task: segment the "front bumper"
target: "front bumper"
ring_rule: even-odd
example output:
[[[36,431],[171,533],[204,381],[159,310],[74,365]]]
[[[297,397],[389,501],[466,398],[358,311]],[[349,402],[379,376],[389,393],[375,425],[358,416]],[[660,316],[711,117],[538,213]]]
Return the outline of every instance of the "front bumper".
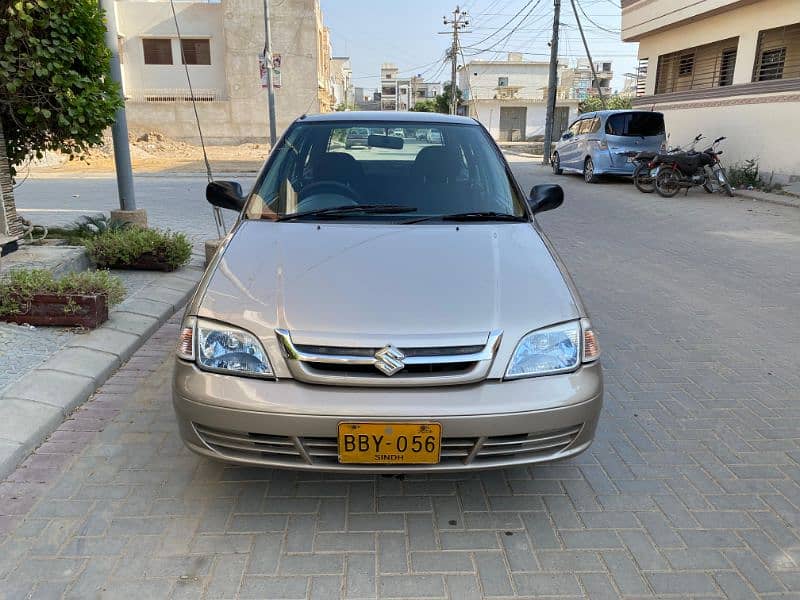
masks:
[[[195,452],[216,459],[242,464],[310,470],[379,473],[420,472],[449,472],[504,467],[563,459],[583,452],[592,442],[602,404],[602,377],[599,362],[581,367],[575,373],[502,382],[488,381],[479,384],[429,388],[365,388],[309,385],[290,380],[268,381],[207,373],[188,363],[177,361],[173,390],[173,400],[181,435],[187,446]],[[338,423],[351,420],[401,422],[435,421],[442,424],[442,457],[436,465],[373,465],[339,464],[336,441]]]

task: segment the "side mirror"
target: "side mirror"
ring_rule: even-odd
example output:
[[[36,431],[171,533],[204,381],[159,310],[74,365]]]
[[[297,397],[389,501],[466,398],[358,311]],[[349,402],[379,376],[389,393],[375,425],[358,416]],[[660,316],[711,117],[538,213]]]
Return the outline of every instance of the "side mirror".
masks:
[[[226,209],[237,211],[237,212],[242,210],[246,202],[242,188],[238,182],[232,181],[213,181],[208,184],[206,190],[206,198],[209,203],[215,206]]]
[[[561,139],[564,140],[570,139],[572,137],[572,133],[568,131],[562,135]]]
[[[531,190],[528,202],[531,209],[534,214],[555,209],[559,207],[563,202],[564,197],[563,190],[560,185],[554,184],[542,184],[534,186]]]

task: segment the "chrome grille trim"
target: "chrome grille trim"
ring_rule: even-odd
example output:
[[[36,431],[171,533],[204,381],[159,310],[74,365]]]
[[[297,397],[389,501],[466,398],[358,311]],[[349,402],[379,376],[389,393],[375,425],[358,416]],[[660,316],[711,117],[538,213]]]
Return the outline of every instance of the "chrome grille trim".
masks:
[[[295,379],[305,382],[332,385],[376,386],[433,386],[471,383],[486,379],[502,339],[502,330],[492,330],[483,346],[463,346],[398,348],[402,353],[402,363],[408,367],[421,366],[436,366],[436,371],[429,373],[416,372],[410,373],[401,371],[394,376],[385,375],[375,367],[374,374],[355,369],[349,373],[325,371],[324,366],[331,365],[357,367],[374,367],[379,361],[375,354],[382,349],[370,348],[349,348],[294,344],[290,331],[276,328],[275,332],[288,367]],[[452,364],[452,370],[441,369]]]
[[[244,459],[250,462],[287,466],[335,467],[343,469],[363,469],[366,465],[348,465],[338,463],[338,442],[336,437],[312,437],[276,436],[219,430],[194,423],[193,425],[198,436],[209,449],[223,457]],[[439,466],[475,465],[501,466],[505,464],[519,464],[521,460],[542,461],[555,459],[572,445],[581,432],[583,424],[553,431],[505,436],[455,437],[442,437]],[[414,470],[415,465],[402,465],[410,470]]]

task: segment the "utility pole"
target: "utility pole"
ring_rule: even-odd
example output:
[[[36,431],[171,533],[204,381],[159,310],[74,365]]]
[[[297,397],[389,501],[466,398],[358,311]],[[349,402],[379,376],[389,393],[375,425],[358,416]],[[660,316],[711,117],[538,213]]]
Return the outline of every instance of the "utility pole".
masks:
[[[543,160],[543,164],[549,164],[551,157],[551,151],[554,122],[555,107],[557,94],[558,76],[557,70],[558,66],[558,51],[559,29],[560,10],[561,4],[560,0],[554,0],[554,11],[552,37],[550,44],[551,48],[549,70],[547,108],[544,139]]]
[[[146,214],[143,210],[137,211],[136,206],[131,162],[126,114],[124,103],[123,83],[120,64],[118,39],[115,8],[113,0],[100,0],[100,7],[104,10],[106,20],[105,43],[111,55],[110,66],[110,73],[112,80],[118,84],[120,96],[123,102],[123,106],[116,111],[114,122],[111,126],[116,176],[119,200],[120,212],[112,211],[112,218],[142,225],[146,225]]]
[[[448,20],[447,16],[442,18],[444,25],[452,25],[452,34],[453,38],[451,48],[449,52],[451,60],[451,87],[450,94],[451,98],[450,105],[450,114],[456,115],[457,91],[457,60],[459,49],[459,34],[460,30],[465,29],[469,24],[468,15],[467,11],[461,11],[459,6],[456,6],[452,19]]]
[[[575,0],[571,0],[572,7],[583,43],[590,66],[594,83],[598,93],[603,109],[606,109],[606,102],[597,77],[596,71],[584,33],[577,9]]]
[[[277,136],[276,129],[276,114],[273,75],[273,62],[271,36],[269,5],[270,0],[264,0],[264,13],[265,35],[264,57],[266,69],[269,118],[270,140],[271,147],[274,148]]]

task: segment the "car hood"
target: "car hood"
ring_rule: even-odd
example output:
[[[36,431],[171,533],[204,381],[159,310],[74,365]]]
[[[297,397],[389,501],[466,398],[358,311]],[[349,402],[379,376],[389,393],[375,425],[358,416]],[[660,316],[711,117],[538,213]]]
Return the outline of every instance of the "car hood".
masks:
[[[263,339],[270,354],[277,328],[289,330],[295,343],[343,346],[379,347],[389,343],[402,347],[485,344],[489,331],[503,330],[505,348],[509,352],[525,332],[582,316],[568,286],[547,247],[532,225],[504,223],[398,225],[243,221],[235,231],[198,296],[194,314],[243,327]]]

